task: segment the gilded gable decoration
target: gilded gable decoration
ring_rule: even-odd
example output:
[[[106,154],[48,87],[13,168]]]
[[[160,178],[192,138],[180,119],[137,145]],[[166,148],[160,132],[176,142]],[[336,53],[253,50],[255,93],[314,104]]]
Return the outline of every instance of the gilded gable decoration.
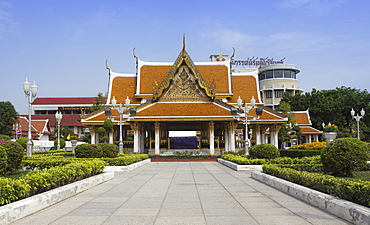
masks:
[[[169,88],[165,90],[163,94],[160,98],[161,101],[172,101],[181,100],[185,101],[189,100],[189,101],[193,100],[206,101],[210,99],[205,92],[197,83],[194,75],[190,73],[189,69],[185,66],[181,66],[174,78]]]
[[[193,90],[197,89],[199,91],[196,91],[197,95],[195,96],[199,97],[203,95],[203,92],[208,98],[214,99],[215,95],[215,86],[214,82],[210,85],[204,80],[193,62],[188,54],[184,48],[177,58],[166,77],[160,85],[154,84],[153,87],[153,96],[155,101],[162,96],[165,91],[169,95],[169,88],[176,78],[176,82],[180,82],[185,84],[186,82],[185,80],[181,81],[180,79],[186,78],[190,78],[192,83],[196,86],[192,86]],[[185,72],[184,68],[188,68]],[[176,87],[180,88],[181,85]],[[191,89],[187,89],[188,92]],[[191,99],[194,99],[194,95]],[[189,98],[189,94],[187,93],[187,94]],[[189,87],[182,87],[187,88]],[[199,90],[204,89],[201,91]]]

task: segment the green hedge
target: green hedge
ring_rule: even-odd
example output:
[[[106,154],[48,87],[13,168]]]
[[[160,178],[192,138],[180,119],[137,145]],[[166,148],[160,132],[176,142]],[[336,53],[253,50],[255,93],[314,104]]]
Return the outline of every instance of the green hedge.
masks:
[[[108,163],[109,166],[125,166],[141,161],[149,158],[150,157],[146,154],[126,154],[122,155],[118,155],[120,156],[116,158],[103,158],[101,159]]]
[[[33,156],[45,155],[54,156],[75,156],[75,154],[73,152],[61,150],[51,150],[47,151],[37,151],[33,152]]]
[[[188,156],[174,155],[163,156],[157,155],[152,155],[148,157],[156,159],[163,159],[161,158],[166,159],[192,159],[205,158],[207,159],[212,158],[220,158],[220,156],[210,155],[192,155],[194,156],[186,155]]]
[[[49,156],[40,154],[40,155],[29,157],[22,162],[24,167],[29,170],[37,170],[54,167],[66,165],[75,162],[80,162],[89,161],[93,159],[87,158],[65,158],[61,156]],[[138,162],[149,158],[148,154],[123,154],[116,158],[98,158],[104,161],[110,166],[126,166],[136,162]]]
[[[305,150],[293,149],[291,150],[279,150],[280,152],[280,156],[283,157],[299,158],[306,157],[316,156],[321,154],[321,150]]]
[[[6,178],[0,178],[0,205],[4,205],[42,192],[50,190],[54,188],[80,180],[97,174],[102,172],[106,166],[106,162],[99,160],[90,160],[88,161],[80,162],[76,162],[63,166],[55,167],[38,171],[33,171],[29,173],[23,177],[17,180]]]
[[[347,200],[370,208],[370,181],[363,181],[359,180],[355,181],[351,181],[341,178],[337,178],[333,176],[314,173],[303,171],[298,171],[294,169],[288,168],[283,168],[277,165],[263,165],[263,172],[289,181],[309,188],[335,196],[339,198]]]
[[[282,157],[274,159],[249,159],[245,156],[239,155],[227,154],[225,155],[221,155],[222,159],[226,160],[242,165],[253,165],[274,164],[321,164],[320,156],[306,157],[300,158],[296,158]]]

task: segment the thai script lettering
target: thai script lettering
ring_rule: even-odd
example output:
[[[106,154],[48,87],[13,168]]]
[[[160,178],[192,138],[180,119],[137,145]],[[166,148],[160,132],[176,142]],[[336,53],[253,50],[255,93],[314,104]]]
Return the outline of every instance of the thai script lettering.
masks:
[[[272,58],[267,58],[269,57],[263,58],[255,57],[253,56],[252,58],[248,58],[245,60],[234,60],[232,61],[232,65],[239,66],[266,66],[280,64],[284,64],[285,57],[279,60],[275,60]]]

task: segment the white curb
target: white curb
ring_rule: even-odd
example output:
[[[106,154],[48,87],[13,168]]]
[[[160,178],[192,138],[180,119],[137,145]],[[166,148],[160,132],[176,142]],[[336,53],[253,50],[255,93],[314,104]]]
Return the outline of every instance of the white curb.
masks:
[[[145,159],[147,160],[144,160],[131,164],[127,166],[106,166],[104,170],[104,172],[114,171],[117,172],[127,172],[135,169],[146,164],[150,163],[152,161],[149,159]]]
[[[306,202],[323,210],[333,214],[343,219],[355,224],[370,224],[370,208],[341,199],[332,196],[300,185],[295,184],[291,182],[269,175],[259,172],[251,172],[252,179],[253,178],[288,194]]]
[[[17,220],[27,216],[36,212],[59,202],[88,189],[106,181],[114,178],[114,172],[108,172],[93,176],[55,189],[24,199],[5,205],[0,207],[0,218],[1,224],[9,224]]]
[[[218,162],[224,165],[237,171],[262,171],[262,165],[240,165],[220,158],[219,157]]]

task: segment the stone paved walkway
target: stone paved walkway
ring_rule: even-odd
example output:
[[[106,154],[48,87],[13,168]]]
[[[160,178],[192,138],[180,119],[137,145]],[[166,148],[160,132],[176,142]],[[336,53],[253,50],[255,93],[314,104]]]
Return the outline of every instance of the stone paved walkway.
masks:
[[[339,225],[348,223],[334,216],[272,188],[251,178],[249,172],[237,172],[216,162],[153,162],[130,172],[117,172],[114,179],[104,183],[39,212],[17,221],[13,224],[39,225],[44,224],[62,225],[81,224],[213,224],[264,224],[268,225],[277,224],[287,225],[292,224],[297,225],[312,224]]]

